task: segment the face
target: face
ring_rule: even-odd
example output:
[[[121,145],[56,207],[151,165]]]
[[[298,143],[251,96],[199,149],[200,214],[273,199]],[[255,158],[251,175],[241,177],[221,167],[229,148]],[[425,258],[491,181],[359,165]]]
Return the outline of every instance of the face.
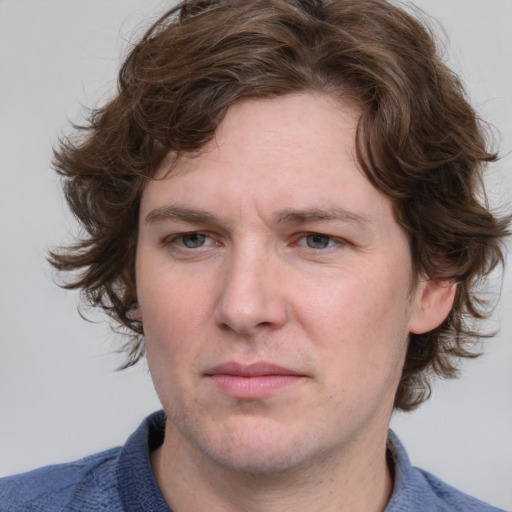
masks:
[[[148,363],[159,397],[168,416],[166,443],[176,442],[208,460],[225,467],[250,471],[277,471],[342,454],[359,443],[386,432],[406,350],[408,335],[418,318],[421,287],[411,290],[411,263],[407,238],[393,217],[390,201],[370,184],[353,160],[357,112],[327,97],[303,93],[278,98],[245,101],[230,108],[213,141],[197,156],[180,158],[166,177],[169,161],[163,163],[159,180],[150,181],[142,195],[136,271],[138,300],[146,338]]]

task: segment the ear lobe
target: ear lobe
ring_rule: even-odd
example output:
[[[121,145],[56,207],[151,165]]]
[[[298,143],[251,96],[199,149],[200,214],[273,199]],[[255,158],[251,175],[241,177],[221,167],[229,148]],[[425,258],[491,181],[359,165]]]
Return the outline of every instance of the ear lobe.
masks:
[[[457,284],[453,281],[435,280],[428,280],[420,282],[415,293],[415,300],[414,309],[409,322],[409,332],[416,334],[420,334],[431,331],[440,325],[446,318],[452,308],[457,288]]]
[[[131,320],[137,321],[140,322],[142,321],[142,314],[140,306],[137,301],[135,302],[130,309],[127,314],[127,317]]]

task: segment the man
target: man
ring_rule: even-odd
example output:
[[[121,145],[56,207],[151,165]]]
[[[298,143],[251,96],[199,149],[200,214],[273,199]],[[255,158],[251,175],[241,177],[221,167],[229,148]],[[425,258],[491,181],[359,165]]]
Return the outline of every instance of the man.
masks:
[[[1,491],[8,510],[309,510],[494,510],[410,466],[401,444],[388,430],[392,409],[411,410],[428,396],[429,373],[454,376],[458,357],[470,356],[468,320],[484,317],[473,287],[502,260],[500,245],[509,221],[494,217],[479,200],[481,167],[495,157],[485,149],[483,133],[455,78],[439,60],[427,31],[410,16],[383,1],[275,1],[188,2],[165,15],[136,46],[121,70],[119,95],[94,115],[85,137],[75,144],[64,142],[56,158],[70,206],[88,232],[78,245],[51,255],[57,269],[81,271],[70,287],[82,288],[88,301],[103,308],[133,333],[127,364],[133,364],[146,351],[153,380],[165,411],[149,418],[123,447],[81,461],[5,480]]]

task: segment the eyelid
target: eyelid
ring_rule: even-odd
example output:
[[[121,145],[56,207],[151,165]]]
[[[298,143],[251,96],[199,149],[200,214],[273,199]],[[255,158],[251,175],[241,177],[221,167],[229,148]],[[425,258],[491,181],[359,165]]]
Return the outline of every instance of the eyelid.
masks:
[[[173,245],[179,249],[190,250],[194,250],[210,246],[213,241],[213,245],[222,245],[217,238],[207,231],[199,230],[190,230],[171,234],[162,238],[160,242],[162,246],[166,246]],[[345,238],[325,233],[314,231],[309,231],[296,234],[292,243],[313,251],[319,251],[338,246],[342,246],[351,244]],[[196,248],[188,248],[181,244],[177,245],[176,242],[182,241],[186,236],[197,235],[204,236],[206,240],[205,244]],[[306,237],[316,236],[329,239],[329,244],[324,248],[317,248],[309,247],[304,243]]]
[[[320,251],[328,249],[333,247],[340,246],[344,246],[350,244],[347,240],[341,237],[328,234],[324,233],[311,231],[312,232],[307,232],[299,233],[296,238],[296,243],[307,249],[314,251]],[[328,238],[330,242],[334,242],[323,248],[317,248],[309,247],[305,244],[301,244],[300,241],[305,241],[308,236],[316,236]]]
[[[215,241],[213,237],[209,233],[202,231],[191,230],[191,231],[184,232],[174,233],[165,237],[161,241],[161,246],[169,246],[174,244],[177,248],[185,250],[196,250],[193,248],[189,248],[181,244],[177,247],[176,242],[182,241],[185,237],[193,235],[198,235],[203,236],[211,241]],[[210,244],[206,244],[198,247],[199,248],[203,247]]]

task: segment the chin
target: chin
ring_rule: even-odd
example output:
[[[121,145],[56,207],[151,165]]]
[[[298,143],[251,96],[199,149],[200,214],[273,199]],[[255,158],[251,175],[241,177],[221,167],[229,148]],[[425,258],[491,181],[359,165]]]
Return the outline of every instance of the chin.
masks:
[[[210,459],[214,461],[218,466],[222,467],[226,470],[253,476],[271,476],[280,475],[296,471],[302,464],[302,457],[291,447],[287,448],[282,446],[275,446],[268,442],[266,446],[259,445],[245,446],[236,446],[228,452],[219,450],[214,452],[207,453]]]
[[[305,448],[307,444],[305,439],[300,439],[301,436],[294,435],[286,425],[281,425],[270,424],[266,421],[250,422],[244,421],[235,426],[231,425],[210,436],[195,440],[196,446],[210,460],[226,470],[261,476],[288,473],[299,467],[308,459]]]

